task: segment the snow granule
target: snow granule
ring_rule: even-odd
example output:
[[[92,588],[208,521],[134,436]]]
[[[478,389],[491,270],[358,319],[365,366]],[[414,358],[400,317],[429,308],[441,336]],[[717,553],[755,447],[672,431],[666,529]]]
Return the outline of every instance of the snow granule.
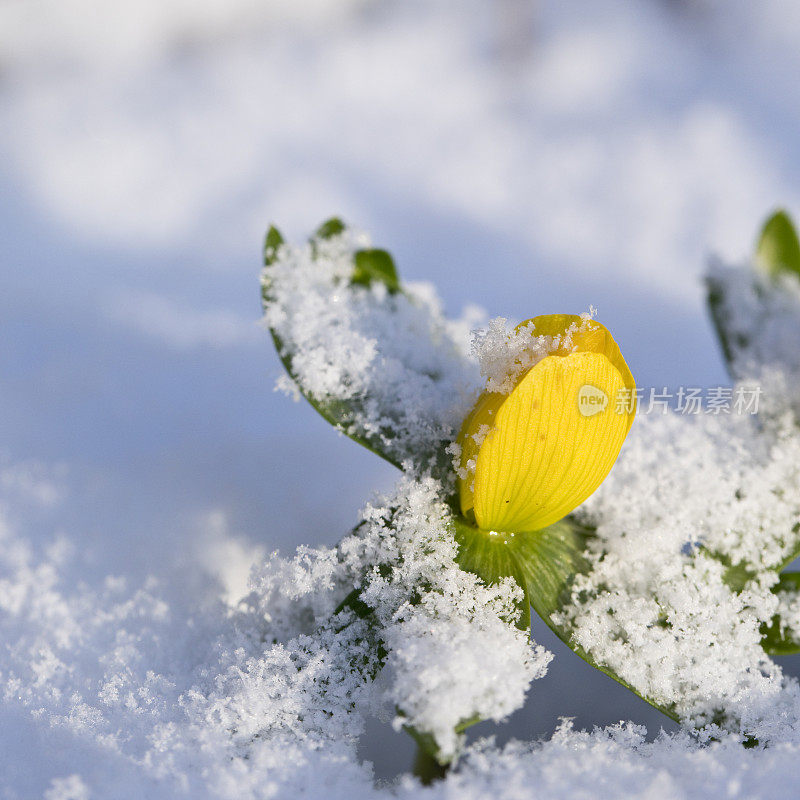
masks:
[[[502,317],[491,320],[487,328],[474,332],[472,344],[472,353],[479,363],[486,391],[509,394],[517,384],[519,378],[544,358],[558,349],[568,352],[572,349],[572,336],[581,330],[581,326],[595,314],[593,309],[581,315],[581,323],[573,323],[561,336],[536,335],[533,321],[508,329],[508,321]]]

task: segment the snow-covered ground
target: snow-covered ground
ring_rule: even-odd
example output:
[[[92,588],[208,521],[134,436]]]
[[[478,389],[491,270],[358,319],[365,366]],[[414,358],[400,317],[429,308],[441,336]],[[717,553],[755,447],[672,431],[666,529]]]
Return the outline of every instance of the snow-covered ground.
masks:
[[[0,454],[0,687],[0,796],[26,798],[286,795],[288,784],[269,783],[281,764],[231,762],[226,713],[253,702],[246,680],[235,681],[235,652],[248,630],[232,625],[228,603],[244,594],[249,568],[276,547],[287,553],[300,543],[333,545],[351,526],[371,490],[390,488],[396,473],[335,434],[307,408],[271,391],[281,367],[259,322],[260,237],[270,220],[297,239],[334,212],[354,221],[393,253],[405,278],[435,281],[449,312],[477,300],[491,314],[521,319],[547,312],[581,312],[594,303],[642,386],[711,385],[728,382],[704,307],[700,277],[709,251],[737,261],[748,256],[759,221],[776,203],[800,211],[800,84],[800,9],[788,0],[708,2],[325,2],[117,2],[5,0],[0,6]],[[698,751],[678,738],[649,743],[631,728],[581,735],[563,727],[548,745],[473,752],[459,774],[430,793],[455,797],[488,794],[588,797],[777,796],[797,779],[797,751],[749,752],[726,745]],[[657,736],[661,716],[576,658],[542,628],[536,639],[556,655],[529,702],[505,727],[484,723],[477,733],[533,739],[554,733],[559,716],[576,717],[575,729],[633,719]],[[296,791],[324,788],[329,796],[368,793],[370,775],[347,751],[326,750],[320,762],[287,746],[278,758],[297,759]],[[358,751],[386,778],[408,767],[411,743],[389,726],[371,721]]]

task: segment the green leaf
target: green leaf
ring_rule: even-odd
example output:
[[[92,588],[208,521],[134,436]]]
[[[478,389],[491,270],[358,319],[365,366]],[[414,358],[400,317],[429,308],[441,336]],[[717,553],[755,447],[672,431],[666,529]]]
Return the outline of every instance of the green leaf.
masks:
[[[732,323],[725,299],[724,283],[708,275],[706,279],[707,303],[712,323],[722,350],[723,355],[729,374],[736,378],[734,366],[736,350],[747,348],[748,342]]]
[[[336,217],[332,217],[321,224],[316,231],[312,239],[328,239],[340,234],[345,230],[346,226],[340,218]]]
[[[361,588],[355,588],[349,593],[334,611],[334,616],[342,611],[346,609],[352,610],[358,619],[368,619],[374,614],[374,610],[360,599]]]
[[[740,562],[733,564],[729,556],[716,552],[710,550],[704,546],[700,546],[698,550],[718,561],[725,567],[722,577],[723,582],[735,593],[741,593],[745,587],[752,579],[756,577],[756,572],[751,569],[744,563]]]
[[[776,567],[777,571],[782,571],[792,563],[796,559],[800,556],[800,522],[796,522],[791,529],[792,537],[792,548],[787,554],[781,564]]]
[[[424,747],[417,742],[417,751],[414,762],[412,774],[425,786],[431,785],[435,781],[443,779],[447,775],[448,765],[443,765]]]
[[[784,271],[793,273],[800,276],[800,242],[794,225],[788,213],[784,209],[779,209],[768,218],[763,227],[757,245],[755,257],[756,265],[770,276],[775,276]]]
[[[276,257],[277,251],[284,242],[283,237],[275,226],[270,226],[266,235],[263,250],[263,260],[265,265],[269,265],[273,263]]]
[[[706,277],[707,300],[710,317],[722,349],[729,374],[735,379],[743,377],[737,368],[737,357],[746,360],[752,341],[760,335],[759,326],[751,327],[728,301],[727,292],[727,281],[723,271],[714,271]],[[762,228],[757,244],[754,260],[757,271],[774,279],[782,273],[791,273],[800,278],[800,243],[794,224],[785,210],[778,210],[769,217]],[[764,293],[763,280],[757,280],[754,275],[753,290],[757,298]]]
[[[345,399],[328,396],[316,396],[304,385],[293,365],[297,350],[297,342],[283,339],[276,330],[271,329],[272,338],[282,363],[299,391],[316,411],[328,422],[351,439],[401,470],[403,463],[412,460],[420,467],[446,480],[452,475],[452,457],[445,452],[450,440],[437,417],[429,419],[431,434],[428,438],[409,434],[409,419],[412,415],[378,387],[355,393]],[[379,281],[387,287],[389,295],[373,298],[387,316],[399,313],[400,305],[393,297],[402,293],[394,262],[385,250],[371,249],[352,252],[352,273],[339,274],[331,280],[331,291],[349,291],[361,295],[366,285]],[[283,240],[276,228],[270,228],[264,246],[264,269],[262,273],[262,304],[266,314],[275,300],[276,252]],[[404,366],[409,372],[416,371],[423,380],[432,382],[429,391],[452,391],[448,381],[443,388],[436,385],[444,377],[437,372],[421,369],[413,347]],[[312,261],[318,257],[322,239],[345,229],[340,219],[334,218],[324,223],[310,242]],[[370,418],[374,413],[367,410],[372,405],[383,406],[378,426]],[[446,336],[440,342],[435,334],[430,343],[432,347],[445,349],[449,346]],[[419,305],[413,297],[408,297],[408,304]],[[451,351],[453,358],[460,358],[454,346]],[[384,343],[377,341],[377,347],[383,351]],[[290,314],[292,309],[283,309]]]
[[[762,646],[768,655],[791,655],[800,653],[800,641],[792,637],[788,631],[781,631],[781,621],[779,615],[774,615],[770,625],[763,625],[761,630],[762,636]],[[788,592],[800,595],[800,572],[785,572],[780,575],[779,583],[772,588],[773,593]]]
[[[403,469],[402,464],[385,451],[382,441],[379,436],[368,436],[359,434],[353,429],[353,425],[358,416],[359,412],[357,404],[351,402],[334,399],[318,399],[307,390],[296,377],[295,373],[292,367],[292,358],[279,336],[271,329],[270,331],[276,350],[283,365],[302,395],[309,403],[326,421],[353,441],[359,444],[399,469]]]
[[[355,266],[351,280],[352,284],[368,286],[377,281],[384,283],[392,294],[400,292],[400,285],[395,265],[391,256],[387,251],[380,249],[363,249],[355,252]]]
[[[274,329],[270,328],[273,342],[282,364],[302,395],[317,412],[328,422],[351,439],[400,469],[402,469],[401,463],[386,452],[380,435],[376,434],[369,436],[357,434],[354,430],[354,424],[360,415],[359,404],[357,400],[346,401],[328,398],[317,398],[304,387],[293,369],[291,352]],[[277,248],[284,242],[280,232],[272,225],[266,235],[263,249],[264,265],[268,268],[274,261]],[[343,223],[337,218],[332,218],[321,225],[316,234],[316,238],[329,238],[344,229]],[[265,270],[261,292],[263,309],[266,311],[272,299],[269,275],[269,270]]]
[[[587,571],[589,564],[585,555],[587,544],[595,532],[568,517],[540,531],[518,534],[493,534],[477,529],[462,518],[454,517],[454,528],[459,547],[458,563],[462,568],[477,575],[490,584],[510,575],[521,585],[535,611],[557,636],[581,658],[622,685],[666,715],[678,722],[678,716],[673,708],[664,706],[640,693],[611,669],[597,662],[584,650],[575,643],[570,628],[553,619],[555,612],[562,610],[571,601],[570,588],[575,575]]]
[[[761,625],[762,646],[768,655],[790,655],[800,653],[800,641],[796,640],[786,631],[782,631],[780,615],[775,615],[769,625],[765,624]],[[742,563],[732,564],[729,557],[700,547],[700,549],[726,566],[722,577],[725,584],[734,592],[740,593],[757,574]],[[800,572],[782,572],[779,577],[779,581],[772,589],[773,593],[788,592],[800,594]],[[796,549],[775,569],[780,570],[796,558],[798,554]],[[792,531],[797,534],[797,525]]]

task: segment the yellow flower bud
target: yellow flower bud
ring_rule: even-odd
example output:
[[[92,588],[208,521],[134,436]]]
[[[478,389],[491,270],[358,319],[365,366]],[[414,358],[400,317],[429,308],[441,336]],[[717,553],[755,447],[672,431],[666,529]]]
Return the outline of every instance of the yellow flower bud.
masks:
[[[517,327],[511,337],[529,336],[530,346],[514,359],[517,372],[510,393],[484,391],[465,421],[459,434],[460,464],[458,485],[462,514],[474,511],[475,522],[481,529],[502,532],[522,532],[540,530],[563,518],[592,494],[607,476],[617,457],[635,416],[635,381],[612,336],[605,327],[591,319],[570,315],[547,315],[528,320]]]

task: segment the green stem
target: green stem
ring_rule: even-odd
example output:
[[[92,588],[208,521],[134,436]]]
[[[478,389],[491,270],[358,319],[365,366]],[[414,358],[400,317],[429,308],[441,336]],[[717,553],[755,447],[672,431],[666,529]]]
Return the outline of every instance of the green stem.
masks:
[[[448,767],[442,765],[425,749],[417,745],[416,754],[413,769],[413,775],[419,779],[422,784],[426,786],[444,778],[447,772]]]

